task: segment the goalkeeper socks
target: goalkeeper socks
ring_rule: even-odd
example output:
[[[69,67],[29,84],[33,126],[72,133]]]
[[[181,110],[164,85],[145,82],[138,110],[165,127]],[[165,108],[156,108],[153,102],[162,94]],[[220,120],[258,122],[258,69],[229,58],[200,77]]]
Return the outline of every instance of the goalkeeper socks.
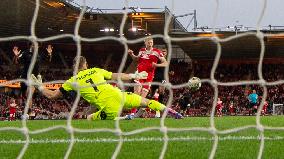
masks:
[[[165,111],[167,109],[167,110],[169,114],[170,115],[175,118],[177,119],[181,119],[184,117],[179,113],[175,111],[175,110],[171,108],[166,108],[166,106],[154,100],[150,100],[149,104],[148,102],[148,107],[156,111],[160,110],[161,111]]]
[[[161,111],[156,111],[155,117],[158,118],[160,118],[161,117],[160,112]]]
[[[166,108],[166,106],[154,100],[150,100],[149,104],[148,102],[148,107],[152,109],[152,110],[159,111],[159,110],[162,111]]]

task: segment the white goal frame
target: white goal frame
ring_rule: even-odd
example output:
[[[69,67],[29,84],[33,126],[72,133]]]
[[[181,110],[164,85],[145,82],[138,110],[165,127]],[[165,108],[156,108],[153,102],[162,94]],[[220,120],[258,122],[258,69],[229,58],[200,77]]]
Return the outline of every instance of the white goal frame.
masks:
[[[273,106],[272,115],[283,115],[284,113],[284,109],[283,104],[277,104],[273,103]]]
[[[263,60],[265,53],[265,43],[264,38],[273,35],[264,33],[259,29],[267,6],[268,0],[262,0],[258,2],[262,8],[257,18],[256,31],[242,33],[222,39],[217,36],[211,37],[185,37],[181,38],[177,37],[171,37],[168,32],[172,15],[166,17],[165,22],[164,33],[160,34],[152,35],[152,38],[163,38],[169,49],[168,59],[170,59],[172,55],[172,43],[184,41],[188,41],[209,40],[216,44],[216,52],[214,62],[211,70],[209,79],[201,79],[202,83],[209,83],[214,90],[214,99],[212,105],[212,110],[210,114],[210,127],[195,127],[177,128],[169,127],[165,124],[166,112],[162,115],[160,125],[156,127],[150,127],[138,129],[128,132],[124,132],[120,127],[119,120],[115,121],[115,129],[98,128],[96,129],[80,129],[72,126],[72,117],[78,105],[80,96],[77,97],[73,105],[66,125],[56,126],[38,130],[30,130],[28,129],[26,120],[22,120],[22,125],[20,128],[16,127],[1,127],[0,132],[9,130],[21,132],[25,137],[24,145],[17,158],[23,158],[24,155],[29,146],[32,142],[31,135],[42,133],[57,129],[64,129],[69,133],[70,138],[68,147],[64,157],[65,159],[69,158],[71,152],[76,141],[74,133],[111,132],[119,137],[118,142],[112,156],[113,159],[117,158],[124,143],[124,138],[134,134],[138,134],[144,132],[156,130],[160,131],[163,135],[163,145],[159,157],[161,159],[165,158],[166,153],[170,139],[168,135],[169,132],[194,132],[192,131],[207,132],[212,134],[212,147],[208,159],[214,159],[222,135],[226,135],[250,129],[258,130],[259,146],[257,159],[261,159],[264,151],[265,139],[264,131],[269,130],[280,131],[284,131],[284,127],[279,127],[265,126],[261,121],[261,111],[268,94],[267,87],[270,86],[284,84],[284,80],[269,82],[264,80],[262,70]],[[263,94],[260,106],[257,111],[255,123],[254,124],[223,130],[217,129],[215,123],[215,111],[217,103],[218,93],[218,86],[228,86],[253,85],[253,84],[261,86],[263,89]],[[230,82],[221,82],[216,80],[214,76],[220,60],[222,51],[221,43],[230,41],[242,37],[250,35],[253,35],[260,41],[260,50],[258,68],[258,80],[249,80]],[[65,34],[44,38],[38,38],[35,31],[36,21],[38,16],[40,0],[35,0],[35,6],[34,15],[31,24],[31,35],[27,36],[17,36],[0,38],[0,42],[5,41],[19,40],[19,39],[32,41],[36,48],[38,47],[38,42],[42,42],[54,40],[66,37],[71,38],[76,42],[77,52],[77,56],[81,56],[81,42],[94,42],[106,40],[115,40],[122,43],[125,48],[124,55],[120,66],[117,72],[122,72],[126,62],[127,56],[128,44],[132,44],[141,42],[145,39],[143,38],[133,40],[125,39],[123,32],[127,18],[127,10],[124,10],[119,32],[119,37],[107,36],[96,38],[86,38],[79,35],[80,24],[87,9],[85,1],[83,0],[84,4],[75,25],[74,34]],[[173,89],[187,87],[187,83],[177,85],[173,85],[170,83],[165,83],[166,86],[169,90],[169,101],[166,106],[169,108],[173,99]],[[30,77],[32,68],[34,67],[36,57],[39,49],[35,49],[35,53],[28,73],[28,80],[16,79],[8,82],[26,82],[30,87],[32,84]],[[220,0],[215,0],[216,5],[213,14],[213,24],[212,35],[216,35],[215,29],[220,8]],[[30,92],[24,111],[25,115],[28,111],[30,101],[33,95]],[[123,88],[126,85],[120,79],[117,84]],[[78,64],[77,62],[74,74],[78,73]],[[168,82],[169,75],[165,72],[165,76]],[[128,0],[125,0],[125,6],[128,7]],[[166,72],[168,72],[170,68],[166,67]],[[172,4],[177,1],[172,0]],[[1,88],[5,84],[0,84]],[[280,34],[283,36],[284,32]]]

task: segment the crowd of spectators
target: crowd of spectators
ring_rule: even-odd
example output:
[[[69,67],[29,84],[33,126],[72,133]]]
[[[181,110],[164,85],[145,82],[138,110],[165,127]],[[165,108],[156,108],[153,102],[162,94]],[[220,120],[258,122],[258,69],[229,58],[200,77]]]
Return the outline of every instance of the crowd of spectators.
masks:
[[[189,115],[209,115],[211,111],[213,105],[214,95],[214,87],[209,83],[202,83],[202,87],[197,91],[190,91],[189,89],[185,88],[174,90],[174,99],[178,99],[180,100],[175,100],[173,105],[178,109],[185,109]],[[223,102],[224,107],[222,112],[229,114],[229,107],[231,103],[233,103],[234,109],[234,114],[239,114],[246,115],[248,108],[248,96],[251,91],[255,89],[259,97],[258,106],[260,102],[263,94],[264,89],[261,85],[253,84],[252,85],[218,86],[218,96]],[[243,64],[235,65],[223,64],[219,64],[213,77],[219,82],[234,82],[252,80],[258,80],[257,64]],[[202,79],[210,79],[210,74],[212,67],[212,65],[197,64],[185,70],[192,70],[191,72],[185,71],[182,69],[174,69],[175,73],[174,78],[170,79],[172,84],[179,84],[186,83],[190,77],[194,76],[199,77]],[[267,86],[267,96],[266,100],[269,104],[268,110],[268,114],[272,114],[272,107],[273,103],[284,104],[284,84],[279,85]],[[263,77],[267,82],[273,82],[284,79],[284,75],[283,71],[284,65],[282,64],[264,64],[262,69]],[[184,65],[187,66],[184,62],[176,62],[176,67]],[[188,101],[184,101],[184,96],[191,96],[185,99]],[[186,103],[187,108],[182,108],[185,107],[182,103]]]
[[[177,89],[173,89],[173,98],[172,107],[179,111],[183,111],[185,115],[193,116],[198,115],[209,115],[213,106],[214,94],[214,87],[209,83],[202,83],[202,87],[197,91],[192,91],[186,87]],[[29,109],[28,114],[30,119],[65,119],[68,117],[73,104],[72,100],[68,100],[64,99],[60,100],[49,100],[36,92],[33,97],[33,107]],[[217,86],[218,90],[218,96],[223,102],[225,115],[229,110],[229,106],[232,102],[234,106],[234,114],[240,114],[245,115],[248,103],[248,95],[254,88],[261,99],[263,94],[264,88],[260,85],[252,84],[254,85]],[[202,79],[210,79],[210,75],[212,67],[212,63],[207,64],[189,63],[182,60],[171,60],[170,71],[173,72],[170,76],[170,81],[173,85],[177,85],[186,83],[190,77],[196,76]],[[214,77],[218,82],[233,82],[251,80],[258,80],[258,64],[239,64],[219,64],[215,72]],[[2,89],[2,93],[0,93],[0,117],[8,118],[9,108],[9,102],[12,97],[16,98],[16,102],[18,106],[17,111],[17,118],[19,119],[23,114],[26,99],[22,97],[18,97],[16,92],[13,88],[8,91],[4,91],[7,89]],[[43,65],[41,71],[44,81],[65,80],[72,76],[72,58],[66,59],[69,68],[63,68],[54,63],[52,67]],[[263,77],[267,82],[271,82],[284,79],[284,64],[264,64],[262,68]],[[267,86],[267,100],[269,104],[269,109],[271,114],[272,103],[284,104],[284,84],[280,85]],[[19,69],[20,65],[13,65],[7,61],[3,60],[0,66],[1,67],[0,78],[2,80],[11,80],[19,78]],[[73,117],[77,119],[81,118],[85,118],[90,111],[90,105],[82,99],[80,101]],[[120,64],[120,60],[112,60],[108,63],[104,60],[97,57],[96,66],[104,68],[116,72]],[[169,97],[165,95],[164,102],[165,104]],[[91,62],[90,66],[94,66]]]
[[[37,93],[35,93],[32,100],[33,104],[32,108],[29,108],[27,114],[25,115],[28,115],[29,119],[67,119],[69,116],[70,111],[73,105],[72,99],[52,100],[50,100],[42,96]],[[26,100],[24,97],[20,97],[16,98],[12,92],[8,92],[10,93],[1,93],[0,96],[0,118],[4,119],[8,119],[9,113],[9,106],[12,98],[16,99],[17,107],[16,115],[16,119],[20,119],[23,117],[24,107],[25,109]],[[86,116],[89,110],[90,106],[88,103],[83,100],[80,100],[73,116],[74,119],[80,119],[88,117]]]

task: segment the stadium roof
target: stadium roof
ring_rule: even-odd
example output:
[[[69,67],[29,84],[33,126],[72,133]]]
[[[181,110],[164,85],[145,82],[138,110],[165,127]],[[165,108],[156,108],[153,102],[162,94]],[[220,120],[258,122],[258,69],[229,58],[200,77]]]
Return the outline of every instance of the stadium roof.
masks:
[[[64,1],[58,0],[40,0],[40,7],[35,29],[37,37],[44,38],[61,34],[74,34],[75,25],[81,9]],[[0,7],[1,11],[0,18],[0,37],[5,37],[23,35],[29,36],[31,33],[30,28],[35,8],[35,0],[0,0]],[[167,16],[171,15],[170,11],[166,8],[160,12],[136,12],[133,7],[128,9],[130,10],[124,28],[124,36],[130,39],[147,36],[145,34],[164,34],[165,20]],[[203,37],[208,39],[190,41],[176,42],[172,43],[179,45],[192,59],[209,58],[214,58],[216,53],[217,45],[210,38],[213,34],[205,32],[187,32],[185,28],[174,18],[172,18],[169,27],[169,35],[172,37]],[[97,12],[86,12],[80,26],[79,34],[83,37],[93,38],[107,36],[118,36],[120,25],[123,18],[123,13],[104,13],[97,9]],[[254,35],[250,35],[235,39],[228,42],[221,43],[223,57],[250,57],[255,58],[259,57],[260,49],[260,42]],[[273,57],[284,57],[284,36],[276,35],[278,36],[269,37],[265,38],[266,50],[266,56]],[[235,35],[235,32],[229,32],[221,31],[216,33],[220,38],[224,38]],[[155,44],[163,44],[165,43],[163,39],[155,40]],[[110,44],[110,42],[104,42],[105,45]],[[266,31],[273,34],[278,32],[274,32]],[[114,44],[111,49],[115,49]],[[121,47],[121,45],[117,45],[117,47]]]
[[[214,35],[210,33],[173,33],[172,36],[175,37],[179,37],[183,38],[188,37],[202,37],[207,39],[176,42],[176,44],[180,46],[190,57],[201,59],[212,59],[215,57],[217,50],[217,43],[214,42],[214,36],[218,36],[221,39],[225,39],[230,38],[236,35],[243,35],[237,38],[232,38],[231,40],[224,42],[220,42],[221,48],[221,58],[239,58],[243,59],[250,58],[259,58],[261,50],[261,43],[260,39],[256,37],[256,31],[242,32],[236,34],[236,32],[226,32],[222,31],[218,32]],[[275,57],[280,57],[284,58],[284,34],[279,34],[282,32],[274,31],[261,31],[268,35],[264,37],[265,51],[264,56],[268,58]]]
[[[81,9],[67,3],[63,3],[66,1],[54,0],[40,0],[40,6],[35,30],[37,36],[42,38],[65,33],[70,34],[74,34],[75,25]],[[35,8],[35,0],[0,0],[1,18],[0,36],[30,35],[30,28]],[[91,38],[109,35],[114,36],[118,36],[118,30],[120,27],[123,17],[123,13],[88,12],[88,9],[81,23],[79,33],[83,37],[87,37]],[[128,15],[124,28],[125,28],[124,33],[126,37],[141,35],[145,36],[145,33],[158,34],[163,34],[164,23],[165,21],[165,16],[170,13],[166,10],[159,12],[139,13],[129,9],[130,13]],[[175,28],[185,29],[179,23],[175,23]],[[132,28],[137,28],[136,32],[131,31]]]

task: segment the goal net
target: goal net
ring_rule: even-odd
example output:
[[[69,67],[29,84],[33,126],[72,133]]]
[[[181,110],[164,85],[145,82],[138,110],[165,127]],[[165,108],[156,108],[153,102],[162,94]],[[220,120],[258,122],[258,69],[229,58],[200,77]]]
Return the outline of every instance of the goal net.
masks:
[[[213,17],[212,27],[204,27],[198,28],[194,25],[195,29],[201,29],[203,34],[200,36],[178,36],[178,34],[184,35],[179,30],[188,31],[177,21],[172,21],[190,15],[196,16],[196,12],[188,14],[175,15],[171,12],[179,2],[171,0],[171,7],[166,8],[165,21],[163,30],[163,34],[152,34],[154,41],[159,38],[163,40],[168,49],[168,55],[167,60],[170,61],[174,54],[173,48],[179,43],[192,42],[193,46],[200,41],[204,40],[208,41],[215,46],[215,51],[213,64],[210,70],[210,77],[205,79],[201,79],[202,84],[208,84],[213,88],[214,94],[209,113],[209,124],[205,126],[196,124],[192,127],[190,121],[186,123],[189,127],[172,127],[167,125],[167,115],[165,111],[160,120],[154,126],[150,125],[144,128],[137,127],[133,127],[134,130],[126,131],[121,127],[126,121],[118,120],[114,122],[114,128],[96,128],[93,124],[90,129],[82,128],[73,122],[73,117],[80,102],[80,96],[78,93],[67,115],[67,122],[61,125],[51,125],[47,128],[33,130],[29,129],[29,121],[23,116],[20,127],[14,126],[5,127],[7,126],[0,127],[0,132],[13,131],[19,132],[24,136],[24,140],[15,140],[12,136],[10,140],[0,140],[0,144],[19,144],[24,145],[18,149],[19,153],[16,158],[24,158],[29,149],[37,144],[48,143],[64,143],[66,150],[63,155],[65,159],[71,157],[75,150],[74,146],[78,143],[90,144],[90,148],[95,143],[100,143],[107,144],[113,152],[110,156],[99,156],[104,157],[118,158],[125,144],[141,141],[142,142],[149,142],[158,141],[159,150],[155,149],[158,153],[157,157],[162,159],[167,157],[172,158],[177,156],[167,156],[167,152],[176,146],[169,144],[178,140],[177,144],[184,142],[200,141],[206,144],[210,143],[209,154],[205,153],[202,157],[213,159],[215,157],[220,145],[220,142],[230,140],[256,140],[257,153],[256,155],[258,159],[263,158],[265,142],[271,140],[283,140],[283,137],[273,138],[265,135],[265,131],[283,131],[284,127],[273,127],[264,125],[261,120],[261,112],[268,94],[267,87],[284,84],[283,80],[268,82],[264,79],[263,71],[263,63],[265,52],[265,40],[273,34],[261,31],[261,23],[266,11],[268,0],[258,1],[260,9],[256,22],[256,27],[250,31],[241,32],[242,26],[235,25],[233,34],[228,37],[222,37],[218,31],[218,20],[219,12],[223,2],[218,0],[213,2],[214,6],[213,12],[210,13]],[[36,56],[39,52],[38,47],[39,43],[51,41],[69,37],[75,44],[77,50],[76,57],[84,54],[80,43],[103,42],[107,40],[112,40],[121,44],[124,48],[124,52],[117,72],[123,72],[127,62],[129,45],[138,43],[142,43],[147,35],[139,38],[128,38],[124,37],[128,21],[128,13],[139,14],[139,7],[135,7],[129,6],[130,1],[123,1],[124,7],[121,11],[123,15],[120,21],[120,28],[115,29],[111,28],[103,28],[102,32],[106,33],[105,36],[97,37],[85,37],[80,34],[81,23],[87,18],[92,19],[97,18],[93,15],[88,14],[94,12],[105,15],[104,19],[114,20],[108,17],[104,9],[96,9],[85,6],[91,1],[81,1],[68,0],[64,1],[40,0],[25,0],[34,4],[34,11],[28,35],[18,35],[7,37],[0,37],[0,42],[23,40],[31,41],[35,47],[34,54],[29,68],[27,79],[19,79],[1,81],[0,86],[4,88],[8,85],[19,82],[25,82],[29,87],[35,84],[29,79],[33,69],[36,64]],[[218,129],[215,122],[220,122],[221,118],[216,119],[215,115],[219,91],[219,87],[247,86],[248,85],[258,85],[263,91],[261,100],[255,118],[255,122],[230,128]],[[218,81],[215,76],[218,65],[222,55],[222,44],[227,43],[248,36],[254,36],[259,42],[259,54],[257,70],[258,79],[252,80],[246,80],[227,82]],[[64,34],[64,30],[58,27],[46,28],[48,30],[57,30],[63,34],[41,38],[36,34],[36,27],[45,27],[44,23],[37,25],[38,16],[43,2],[55,8],[64,5],[65,1],[75,5],[77,3],[83,4],[78,15],[66,15],[71,17],[76,16],[76,23],[73,29],[73,34]],[[48,133],[59,129],[64,129],[69,138],[62,140],[32,139],[36,135]],[[187,83],[180,83],[175,85],[168,82],[164,84],[155,82],[153,85],[165,85],[168,91],[169,97],[166,107],[172,107],[174,99],[174,90],[188,87]],[[98,133],[103,132],[108,134],[106,138],[98,136],[94,139],[75,138],[80,133],[87,134]],[[33,97],[32,91],[30,91],[22,114],[28,114],[30,101]],[[283,104],[273,104],[273,114],[283,114]],[[132,87],[136,84],[130,83],[126,83],[121,80],[113,81],[124,90],[127,87]],[[233,136],[233,134],[253,129],[255,136]],[[46,87],[61,87],[56,85],[64,82],[63,80],[57,81],[45,81]],[[129,136],[136,135],[157,130],[157,136],[149,133],[149,137],[140,137],[130,138]],[[191,136],[175,137],[173,136],[181,132],[187,134],[197,134],[193,137]],[[165,79],[169,80],[169,67],[166,67]],[[137,21],[133,21],[131,25],[132,29],[143,29],[133,27]],[[142,125],[151,120],[144,120],[137,123]],[[198,133],[206,133],[207,137],[198,136]],[[78,63],[73,74],[77,74],[78,70]],[[91,158],[95,158],[97,154],[91,153]],[[178,125],[179,120],[175,120],[173,125]],[[283,37],[284,33],[279,33],[277,37]],[[172,36],[173,34],[169,31],[174,31],[177,36]],[[156,26],[145,26],[149,29]],[[109,123],[102,121],[101,123],[108,125]],[[116,35],[107,33],[116,32]],[[184,146],[183,151],[191,151],[187,150]],[[243,45],[240,41],[237,45]],[[6,28],[8,33],[10,28]],[[177,69],[182,69],[182,65]],[[138,148],[136,152],[141,152]],[[147,153],[152,153],[150,149]],[[208,150],[199,150],[202,152]],[[31,90],[32,86],[27,89]],[[179,27],[171,27],[175,25]]]

